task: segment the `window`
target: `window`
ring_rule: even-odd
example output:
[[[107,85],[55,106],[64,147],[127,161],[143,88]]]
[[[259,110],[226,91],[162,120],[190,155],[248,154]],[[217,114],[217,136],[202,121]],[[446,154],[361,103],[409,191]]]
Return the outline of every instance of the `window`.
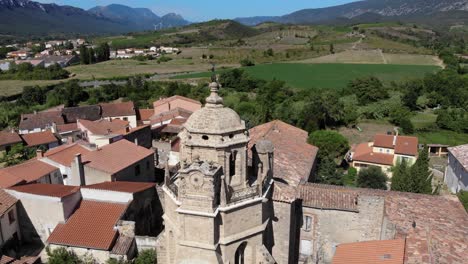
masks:
[[[123,119],[124,121],[128,121],[128,117],[124,117]]]
[[[390,153],[390,150],[388,149],[385,151],[388,153]]]
[[[136,165],[135,168],[135,175],[138,176],[141,174],[141,170],[140,165]]]
[[[210,138],[206,135],[203,135],[202,138],[203,140],[207,140]]]
[[[383,149],[381,148],[378,150],[381,152],[383,152]]]
[[[307,232],[311,231],[312,225],[312,217],[310,216],[304,216],[304,221],[303,226],[304,231],[308,231]]]
[[[10,212],[9,210],[8,216],[9,222],[10,225],[14,223],[16,220],[15,216],[15,212],[13,208]]]
[[[68,177],[68,175],[67,174],[63,174],[63,179],[67,179]]]
[[[245,262],[244,258],[246,246],[247,246],[247,242],[243,242],[238,248],[235,253],[235,264],[244,264]]]

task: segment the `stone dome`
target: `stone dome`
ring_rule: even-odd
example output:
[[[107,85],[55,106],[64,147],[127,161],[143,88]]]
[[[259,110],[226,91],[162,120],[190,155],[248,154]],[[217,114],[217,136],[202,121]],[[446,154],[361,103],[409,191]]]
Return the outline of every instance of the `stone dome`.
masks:
[[[242,130],[245,130],[245,123],[241,119],[239,115],[233,110],[229,108],[225,107],[213,107],[205,106],[205,107],[193,113],[189,118],[184,125],[188,132],[194,133],[207,134],[225,134]]]

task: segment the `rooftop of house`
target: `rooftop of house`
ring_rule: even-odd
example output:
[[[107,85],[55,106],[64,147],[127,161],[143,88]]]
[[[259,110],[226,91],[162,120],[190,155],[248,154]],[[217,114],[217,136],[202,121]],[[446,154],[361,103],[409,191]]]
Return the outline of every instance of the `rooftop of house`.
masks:
[[[79,130],[76,122],[74,123],[59,125],[55,126],[57,127],[57,132],[60,133],[64,133],[68,132],[77,131]]]
[[[64,62],[68,62],[76,57],[74,56],[76,55],[45,55],[38,57],[38,58],[42,60],[46,63],[53,63]]]
[[[83,119],[92,121],[99,120],[101,117],[101,107],[98,105],[88,105],[90,106],[69,107],[62,109],[62,113],[67,124],[68,123],[76,123],[77,121],[78,120]]]
[[[275,177],[282,179],[293,185],[297,185],[301,182],[307,182],[314,164],[318,150],[318,148],[307,143],[308,133],[305,131],[283,122],[279,120],[276,120],[265,124],[257,126],[249,130],[250,136],[249,149],[252,149],[258,140],[265,139],[271,141],[274,146],[274,171]]]
[[[377,152],[373,152],[373,147],[368,144],[370,143],[361,143],[354,147],[354,151],[353,158],[354,161],[359,161],[378,164],[385,165],[393,165],[394,155],[392,154],[381,153]]]
[[[151,188],[155,188],[156,184],[152,183],[129,182],[125,182],[118,181],[114,182],[105,182],[97,184],[89,185],[82,187],[83,188],[88,189],[92,189],[110,191],[118,192],[131,193],[138,193]]]
[[[13,144],[21,143],[23,142],[20,136],[16,132],[4,131],[0,131],[0,146],[12,145]]]
[[[346,211],[358,211],[358,192],[353,191],[346,189],[340,189],[336,188],[332,189],[329,188],[325,185],[309,183],[298,185],[297,195],[302,201],[303,206],[315,208],[320,209],[330,209]]]
[[[184,123],[192,114],[192,112],[188,110],[181,108],[178,107],[156,115],[151,116],[150,119],[152,125],[178,118],[184,119]]]
[[[397,239],[395,240],[385,240],[369,241],[339,244],[336,249],[336,251],[331,264],[404,264],[405,240],[403,239]]]
[[[92,150],[78,143],[72,143],[74,144],[63,145],[56,148],[50,150],[45,153],[44,156],[45,157],[57,163],[67,167],[70,167],[74,159],[77,154],[81,154],[84,155],[92,151]]]
[[[183,96],[175,95],[174,96],[166,98],[163,98],[152,103],[155,108],[159,106],[164,104],[168,104],[173,101],[176,100],[181,100],[194,104],[198,104],[201,108],[202,104],[199,101],[189,98]]]
[[[32,159],[23,163],[13,166],[0,169],[0,188],[7,188],[19,184],[23,182],[29,183],[34,182],[51,173],[59,169],[53,166],[41,161],[36,159]]]
[[[467,172],[468,170],[468,144],[464,144],[466,145],[462,145],[448,148],[449,152],[453,155],[464,168]]]
[[[118,134],[118,131],[124,130],[129,126],[129,122],[123,120],[117,119],[110,121],[103,119],[101,119],[96,121],[82,120],[78,120],[79,125],[80,124],[93,134],[100,135]]]
[[[4,255],[3,254],[0,258],[0,264],[32,264],[41,263],[40,258],[40,256],[24,256],[19,259],[17,259]]]
[[[377,134],[374,138],[374,147],[380,147],[385,148],[394,149],[395,154],[400,154],[405,155],[416,156],[418,153],[418,137],[393,135]]]
[[[118,231],[114,228],[117,223],[126,210],[128,204],[123,204],[102,202],[83,200],[78,208],[68,220],[67,222],[58,224],[47,240],[51,244],[101,250],[111,250],[118,236]]]
[[[58,140],[54,134],[49,130],[45,130],[47,131],[32,133],[22,135],[22,137],[25,143],[30,147],[44,145],[56,142],[58,142]]]
[[[154,109],[138,109],[137,112],[139,119],[143,121],[149,121],[151,116],[155,115],[154,114]]]
[[[82,156],[83,163],[87,166],[109,173],[116,173],[150,156],[154,155],[154,152],[143,147],[138,146],[124,139],[122,139],[114,143],[104,146],[100,149],[90,152]]]
[[[66,197],[75,193],[79,191],[81,187],[75,186],[69,186],[58,184],[27,184],[25,185],[16,186],[8,188],[8,189],[16,192],[25,193],[42,196],[54,197],[61,198]]]
[[[128,127],[115,132],[118,134],[120,134],[125,135],[135,133],[142,130],[149,128],[150,130],[150,126],[148,125],[140,125],[142,126],[138,126],[133,128],[130,128]]]
[[[3,190],[0,190],[0,215],[3,216],[7,210],[8,210],[14,205],[15,205],[18,200],[14,197]]]
[[[136,115],[136,111],[135,108],[134,103],[130,101],[131,102],[111,103],[106,103],[100,104],[102,111],[102,116],[105,117],[112,117],[127,116],[131,116]]]
[[[22,114],[19,126],[19,130],[33,130],[38,128],[45,129],[52,126],[53,123],[60,125],[65,123],[61,111],[50,111],[46,112],[41,112],[29,114]]]

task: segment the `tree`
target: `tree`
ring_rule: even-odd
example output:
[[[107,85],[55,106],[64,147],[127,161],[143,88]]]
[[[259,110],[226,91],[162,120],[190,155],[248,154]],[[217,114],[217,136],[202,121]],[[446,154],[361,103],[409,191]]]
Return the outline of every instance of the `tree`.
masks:
[[[331,43],[329,47],[329,50],[331,54],[335,54],[334,45]]]
[[[316,181],[320,183],[335,185],[343,185],[343,176],[339,173],[338,173],[336,168],[336,164],[332,158],[327,156],[324,157],[319,159],[319,162],[317,176]]]
[[[156,258],[156,254],[155,250],[149,249],[151,250],[144,250],[140,252],[134,262],[136,264],[153,264],[157,263]]]
[[[240,63],[242,67],[244,67],[255,66],[255,65],[254,61],[248,58],[245,58],[241,60]]]
[[[351,167],[350,167],[347,172],[343,177],[343,183],[346,187],[347,186],[355,187],[356,185],[357,170],[355,168]]]
[[[69,251],[66,249],[62,247],[52,250],[48,247],[47,246],[46,250],[48,257],[48,264],[79,264],[83,262],[79,259],[79,258],[73,251]]]
[[[110,59],[110,48],[108,44],[107,43],[103,43],[99,45],[99,46],[96,50],[96,61],[99,62],[106,61]]]
[[[89,58],[88,49],[87,50],[86,46],[82,45],[80,47],[80,63],[84,65],[91,63],[89,62]]]
[[[270,48],[265,51],[264,52],[264,56],[267,57],[272,57],[274,56],[274,52],[272,48]]]
[[[410,134],[414,133],[414,127],[410,119],[408,118],[404,118],[400,120],[400,124],[399,124],[401,128],[402,129],[404,134]]]
[[[402,162],[397,164],[393,169],[393,173],[391,181],[391,190],[397,191],[408,192],[409,182],[409,178],[411,177],[407,162],[403,158]]]
[[[426,145],[420,152],[417,160],[410,170],[411,174],[409,188],[408,187],[409,192],[419,193],[426,194],[432,194],[432,174],[429,169],[429,163],[428,150]]]
[[[343,136],[336,131],[326,130],[319,130],[310,134],[308,141],[309,143],[314,145],[319,148],[319,157],[326,157],[337,158],[345,154],[349,148],[348,140]]]
[[[96,58],[94,49],[93,48],[89,48],[88,50],[88,54],[89,60],[88,58],[89,64],[94,64],[96,62]]]
[[[358,78],[348,83],[347,89],[352,93],[356,94],[359,103],[365,105],[372,102],[375,102],[382,99],[388,98],[388,93],[386,89],[384,89],[383,85],[380,80],[374,77],[367,77],[363,78]]]
[[[13,146],[9,152],[4,154],[2,158],[0,158],[0,162],[5,164],[7,166],[11,166],[16,165],[33,158],[36,154],[36,150],[33,148],[28,148],[24,146],[24,145],[20,143]]]
[[[365,188],[380,189],[385,190],[387,189],[386,180],[387,182],[387,177],[382,171],[380,167],[372,166],[371,167],[361,170],[358,175],[357,182],[357,186],[360,187]]]

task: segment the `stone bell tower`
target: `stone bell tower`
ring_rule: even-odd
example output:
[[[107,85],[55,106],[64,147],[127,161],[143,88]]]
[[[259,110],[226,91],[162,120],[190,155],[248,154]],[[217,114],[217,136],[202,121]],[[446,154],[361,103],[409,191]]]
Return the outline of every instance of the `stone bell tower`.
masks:
[[[161,246],[164,252],[157,260],[161,263],[247,263],[276,263],[265,245],[266,233],[271,220],[270,216],[272,184],[272,169],[271,157],[273,149],[271,142],[262,143],[259,147],[258,164],[255,173],[249,173],[247,166],[249,136],[244,122],[235,111],[223,105],[223,100],[218,94],[219,84],[213,81],[210,85],[211,94],[206,100],[206,106],[194,113],[187,121],[179,135],[181,141],[180,156],[181,163],[179,171],[171,177],[167,171],[163,188],[165,193],[164,215],[165,229]]]

